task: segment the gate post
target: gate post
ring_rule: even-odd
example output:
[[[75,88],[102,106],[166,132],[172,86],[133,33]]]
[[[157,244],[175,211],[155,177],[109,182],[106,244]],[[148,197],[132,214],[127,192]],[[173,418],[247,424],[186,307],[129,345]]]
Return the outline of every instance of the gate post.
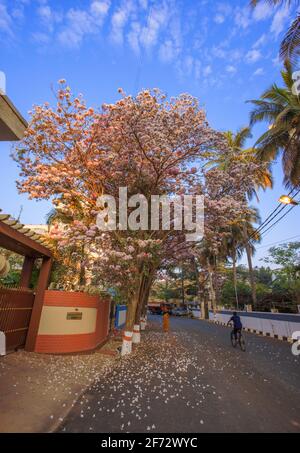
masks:
[[[38,332],[41,315],[43,306],[44,298],[44,293],[47,288],[51,270],[52,263],[52,259],[48,257],[44,257],[42,262],[36,291],[33,308],[30,322],[26,341],[25,348],[26,351],[33,352],[35,348],[35,345]]]
[[[24,257],[24,258],[21,276],[20,283],[20,288],[29,288],[31,279],[34,262],[34,258],[27,256]]]

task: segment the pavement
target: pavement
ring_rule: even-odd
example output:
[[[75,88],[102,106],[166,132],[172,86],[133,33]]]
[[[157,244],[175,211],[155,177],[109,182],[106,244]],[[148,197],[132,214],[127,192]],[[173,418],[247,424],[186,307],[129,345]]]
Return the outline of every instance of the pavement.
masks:
[[[116,359],[106,353],[114,350],[120,343],[111,341],[102,347],[92,352],[76,354],[60,355],[52,355],[32,353],[28,353],[22,350],[0,358],[0,433],[42,433],[55,431],[72,408],[84,390],[96,380],[107,369],[111,367]]]
[[[150,322],[150,328],[143,336],[142,343],[134,349],[133,354],[108,366],[81,395],[58,428],[59,432],[133,433],[140,432],[146,433],[257,432],[300,432],[300,356],[296,357],[291,353],[291,345],[271,338],[260,337],[254,334],[245,333],[247,348],[246,352],[231,347],[230,340],[230,329],[204,321],[178,318],[171,318],[171,332],[165,335],[161,331],[161,317],[156,316]]]

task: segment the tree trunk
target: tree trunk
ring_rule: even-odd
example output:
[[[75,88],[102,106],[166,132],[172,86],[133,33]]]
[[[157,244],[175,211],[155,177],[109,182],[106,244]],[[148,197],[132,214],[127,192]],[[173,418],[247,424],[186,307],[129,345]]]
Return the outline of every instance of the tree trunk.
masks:
[[[140,319],[142,312],[145,300],[147,290],[149,283],[149,277],[144,275],[143,280],[140,290],[138,305],[136,310],[135,319],[135,324],[139,324],[140,323]]]
[[[185,307],[185,296],[184,279],[184,271],[183,266],[182,264],[181,273],[181,284],[182,298],[182,302]]]
[[[79,284],[80,286],[84,286],[86,282],[85,267],[85,249],[83,244],[81,251],[80,271],[79,278]]]
[[[193,261],[196,279],[197,287],[197,298],[201,313],[201,318],[204,319],[208,318],[207,312],[208,313],[207,307],[205,303],[204,296],[204,292],[201,285],[199,272],[197,264],[195,257],[191,260]]]
[[[136,320],[135,318],[136,323],[139,323],[142,315],[145,313],[149,298],[151,287],[153,283],[154,279],[154,272],[150,272],[150,274],[146,277],[145,278],[142,293],[141,295],[139,304],[137,308],[136,315]]]
[[[140,278],[140,282],[137,288],[135,293],[132,295],[131,302],[128,306],[126,318],[126,323],[125,330],[123,336],[121,356],[129,355],[132,351],[132,341],[135,322],[136,313],[139,302],[141,290],[143,283],[143,275],[141,272]]]
[[[247,256],[249,272],[249,277],[251,288],[253,305],[255,306],[257,302],[256,291],[256,286],[254,274],[253,270],[252,259],[251,247],[250,246],[248,236],[246,225],[244,223],[243,228],[244,243],[245,247]]]
[[[233,269],[233,283],[235,292],[236,306],[237,310],[239,310],[239,304],[237,288],[237,276],[236,259],[236,249],[235,247],[232,255]]]
[[[209,280],[210,294],[210,299],[214,313],[215,313],[217,308],[216,303],[216,295],[213,282],[213,270],[211,265],[209,261],[209,259],[207,259],[208,273]]]

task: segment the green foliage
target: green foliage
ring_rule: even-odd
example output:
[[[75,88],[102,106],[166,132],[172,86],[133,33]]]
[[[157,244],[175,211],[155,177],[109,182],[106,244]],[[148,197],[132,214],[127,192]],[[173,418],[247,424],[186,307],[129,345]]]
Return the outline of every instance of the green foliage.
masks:
[[[293,81],[292,76],[293,70],[290,63],[286,60],[285,68],[281,73],[284,86],[281,88],[274,84],[263,93],[259,99],[249,101],[254,105],[250,118],[250,124],[253,125],[259,122],[268,122],[269,128],[258,140],[255,145],[258,155],[262,161],[274,161],[278,154],[282,153],[282,163],[286,185],[297,187],[300,183],[300,99],[298,95],[293,92]]]
[[[8,255],[8,259],[10,266],[10,270],[7,276],[0,279],[0,284],[7,287],[18,287],[20,283],[21,274],[24,258],[24,257],[15,253],[9,252],[8,251],[0,248],[0,253],[3,255]],[[30,284],[30,288],[35,289],[37,282],[39,273],[39,269],[40,263],[37,261],[34,266],[31,280]]]
[[[279,246],[270,248],[268,252],[270,255],[262,260],[267,263],[271,263],[283,267],[283,270],[291,272],[295,272],[300,269],[300,242],[290,242]]]

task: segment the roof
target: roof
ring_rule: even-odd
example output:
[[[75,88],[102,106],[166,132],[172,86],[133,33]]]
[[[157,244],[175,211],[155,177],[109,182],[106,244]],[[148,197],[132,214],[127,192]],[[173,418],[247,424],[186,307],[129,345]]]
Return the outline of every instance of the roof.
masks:
[[[25,131],[28,125],[26,121],[19,112],[14,105],[6,95],[1,94],[0,97],[0,141],[16,141],[22,139]]]
[[[18,254],[29,256],[36,258],[45,256],[52,257],[54,248],[50,241],[45,236],[38,234],[29,228],[25,227],[24,225],[13,218],[8,214],[4,214],[0,211],[0,246]]]

